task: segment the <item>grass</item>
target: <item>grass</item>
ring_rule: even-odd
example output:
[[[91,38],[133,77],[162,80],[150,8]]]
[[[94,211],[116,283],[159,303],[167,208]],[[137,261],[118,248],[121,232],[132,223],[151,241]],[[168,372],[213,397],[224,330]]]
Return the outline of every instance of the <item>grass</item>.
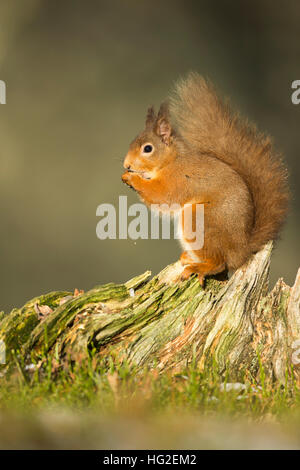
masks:
[[[99,358],[94,351],[73,361],[67,358],[60,359],[58,354],[50,355],[43,354],[26,366],[21,355],[14,354],[15,367],[0,379],[0,448],[79,448],[93,447],[102,448],[179,448],[259,448],[265,443],[265,447],[300,448],[299,430],[300,426],[300,392],[292,379],[287,379],[285,384],[275,385],[266,380],[262,369],[260,382],[245,381],[241,384],[236,383],[229,377],[221,378],[214,367],[201,373],[193,363],[175,375],[170,373],[159,374],[157,370],[136,371],[126,363],[117,364],[112,357],[105,360]],[[13,426],[14,432],[7,432]]]

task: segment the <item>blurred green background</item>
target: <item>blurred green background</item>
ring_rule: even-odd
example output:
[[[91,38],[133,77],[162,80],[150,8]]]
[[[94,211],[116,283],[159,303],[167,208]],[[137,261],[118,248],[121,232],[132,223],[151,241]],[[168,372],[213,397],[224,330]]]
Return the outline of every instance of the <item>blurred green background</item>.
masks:
[[[147,105],[158,104],[168,93],[175,80],[190,70],[195,70],[211,79],[223,93],[230,96],[234,105],[266,131],[273,135],[277,146],[286,156],[293,195],[292,210],[273,259],[272,282],[280,276],[292,284],[299,264],[298,249],[300,189],[298,184],[300,143],[300,107],[291,103],[291,82],[300,78],[300,4],[298,0],[188,1],[105,0],[101,1],[6,0],[0,3],[0,78],[7,84],[7,105],[0,105],[0,137],[1,293],[0,308],[7,310],[20,305],[33,296],[55,289],[88,289],[98,284],[113,281],[120,282],[149,268],[156,272],[179,257],[180,249],[177,241],[127,240],[100,240],[96,238],[96,207],[105,202],[117,204],[119,195],[128,195],[129,203],[137,202],[137,196],[121,183],[122,162],[130,142],[143,126]]]

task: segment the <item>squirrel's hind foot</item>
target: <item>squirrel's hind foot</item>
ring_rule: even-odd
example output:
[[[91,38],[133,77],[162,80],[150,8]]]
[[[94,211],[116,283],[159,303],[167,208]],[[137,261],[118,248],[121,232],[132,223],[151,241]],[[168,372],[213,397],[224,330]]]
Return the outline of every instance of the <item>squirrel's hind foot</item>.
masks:
[[[224,275],[227,276],[227,269],[225,263],[217,263],[212,260],[206,260],[205,262],[186,265],[181,275],[181,280],[187,280],[191,275],[196,274],[198,275],[199,282],[201,286],[204,286],[205,279],[207,276],[222,273],[224,272]]]

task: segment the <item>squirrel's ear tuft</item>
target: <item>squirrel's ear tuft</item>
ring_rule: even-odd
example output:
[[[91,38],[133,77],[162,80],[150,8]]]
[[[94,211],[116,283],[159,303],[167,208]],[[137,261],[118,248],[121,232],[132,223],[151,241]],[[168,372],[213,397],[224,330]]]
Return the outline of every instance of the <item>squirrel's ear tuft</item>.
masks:
[[[147,128],[152,128],[156,119],[154,107],[152,106],[148,108],[147,113],[145,126],[147,130]]]
[[[161,104],[158,115],[155,125],[155,130],[156,134],[160,137],[166,145],[169,145],[170,143],[171,136],[172,132],[172,128],[170,123],[169,108],[168,104],[169,103],[165,102]]]

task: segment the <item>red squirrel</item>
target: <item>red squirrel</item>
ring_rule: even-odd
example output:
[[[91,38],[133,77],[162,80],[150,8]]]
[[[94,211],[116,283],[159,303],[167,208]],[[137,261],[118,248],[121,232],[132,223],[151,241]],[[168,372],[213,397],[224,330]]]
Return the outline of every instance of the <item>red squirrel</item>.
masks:
[[[204,204],[204,245],[200,250],[189,249],[189,243],[183,229],[181,242],[185,250],[179,258],[183,266],[182,279],[186,279],[196,272],[202,285],[206,276],[229,270],[235,270],[241,266],[270,240],[276,239],[286,216],[289,194],[287,183],[287,172],[279,155],[274,152],[270,138],[258,132],[255,126],[230,109],[229,105],[220,98],[211,84],[196,73],[190,73],[186,79],[182,80],[176,85],[175,92],[170,101],[162,104],[156,116],[153,106],[148,109],[145,128],[131,143],[124,162],[125,172],[122,176],[122,180],[136,191],[146,204],[178,204],[182,207],[186,204]],[[171,123],[170,112],[175,122],[176,127]]]

